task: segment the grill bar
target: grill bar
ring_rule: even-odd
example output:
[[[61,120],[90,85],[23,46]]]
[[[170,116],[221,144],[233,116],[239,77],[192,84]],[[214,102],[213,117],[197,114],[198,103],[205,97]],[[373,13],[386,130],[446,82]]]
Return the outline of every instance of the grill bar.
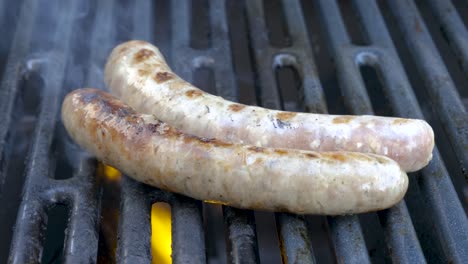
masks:
[[[330,227],[336,258],[338,263],[370,263],[370,261],[367,249],[359,220],[357,216],[339,216],[337,217],[329,217],[328,222]]]
[[[465,75],[468,75],[468,33],[464,24],[456,10],[451,1],[435,0],[430,0],[429,3],[431,6],[434,13],[439,21],[441,28],[448,38],[448,42],[451,46],[456,55],[460,58],[462,67],[464,71]]]
[[[57,114],[65,92],[76,87],[87,86],[104,88],[103,67],[110,50],[118,43],[131,39],[150,40],[162,48],[177,73],[189,81],[194,81],[194,72],[202,67],[212,70],[217,94],[229,100],[242,101],[235,77],[226,11],[230,1],[209,1],[209,24],[211,28],[211,45],[204,50],[191,47],[190,9],[194,1],[178,0],[171,2],[168,21],[172,38],[169,46],[167,36],[154,36],[154,2],[145,0],[131,1],[84,1],[74,2],[52,1],[46,5],[24,0],[21,6],[13,39],[0,84],[0,158],[0,200],[2,196],[9,159],[7,142],[11,141],[9,130],[14,124],[14,101],[22,91],[19,81],[33,74],[38,75],[44,82],[39,98],[40,104],[26,166],[22,201],[18,213],[9,259],[10,263],[41,262],[48,211],[56,204],[67,204],[70,212],[63,253],[65,263],[96,262],[98,244],[99,200],[100,190],[95,178],[95,161],[73,147],[66,136]],[[453,185],[449,174],[436,148],[433,160],[422,172],[410,176],[410,191],[405,200],[394,207],[377,213],[391,260],[401,263],[448,262],[461,263],[468,258],[468,225],[465,213]],[[395,116],[419,118],[423,116],[398,54],[376,1],[353,0],[354,5],[366,36],[371,44],[364,46],[353,45],[336,2],[320,0],[318,5],[328,37],[346,105],[354,114],[373,114],[373,107],[360,72],[360,66],[369,66],[377,70]],[[257,77],[258,102],[265,107],[295,111],[327,112],[324,94],[317,72],[300,1],[282,1],[285,22],[292,44],[280,47],[270,44],[262,0],[245,2],[246,15]],[[154,202],[168,202],[172,208],[173,263],[207,263],[202,213],[202,203],[186,197],[165,192],[123,177],[121,184],[121,203],[118,232],[117,263],[147,263],[151,261],[150,238],[150,207]],[[466,152],[468,138],[467,115],[455,86],[413,1],[388,1],[420,74],[424,80],[434,108],[443,124],[462,170],[462,176],[466,176],[467,161]],[[222,206],[228,246],[227,260],[234,263],[259,263],[259,257],[254,212]],[[326,217],[338,263],[371,263],[359,216]],[[305,217],[275,213],[283,261],[315,263],[315,255]],[[460,58],[464,73],[468,73],[467,31],[450,1],[430,0],[430,4],[456,55]],[[292,67],[302,83],[297,104],[284,104],[275,72],[282,67]],[[68,153],[78,157],[72,168],[73,177],[63,180],[53,179],[58,156]],[[65,149],[56,153],[53,145],[57,137],[65,138]],[[0,14],[7,13],[13,4],[1,3]],[[51,32],[41,36],[39,44],[30,45],[41,34],[36,32]],[[434,227],[435,235],[428,236],[423,232],[432,232]],[[442,251],[432,255],[431,250]],[[429,237],[436,241],[424,241]]]
[[[223,1],[208,1],[209,7],[209,15],[211,34],[211,47],[204,49],[195,49],[190,46],[190,1],[182,0],[173,3],[172,8],[172,15],[174,23],[172,29],[172,59],[174,71],[189,82],[194,82],[194,73],[196,69],[204,68],[208,68],[213,72],[216,91],[217,94],[229,100],[238,101],[238,95],[234,75],[228,31],[226,11],[226,3]],[[254,217],[251,212],[234,209],[229,207],[223,206],[223,213],[228,232],[230,252],[227,253],[231,261],[237,263],[254,263],[258,262],[258,251],[257,240],[255,230]]]
[[[403,34],[407,45],[411,51],[418,70],[423,79],[433,105],[438,114],[457,157],[464,175],[468,178],[468,155],[465,154],[468,147],[468,115],[447,69],[440,55],[414,2],[394,1],[390,1],[389,5],[392,12],[397,19],[400,30]],[[457,32],[462,35],[467,34],[466,29],[464,28]],[[468,57],[462,56],[463,61]]]
[[[127,177],[122,177],[121,206],[121,214],[119,222],[119,234],[121,238],[118,243],[117,258],[117,263],[123,263],[127,264],[136,263],[147,263],[151,262],[151,252],[150,248],[151,244],[150,239],[151,230],[150,223],[150,202],[147,188]]]
[[[317,73],[308,41],[307,34],[299,1],[282,1],[285,12],[285,17],[292,43],[290,47],[273,47],[269,42],[265,17],[265,11],[261,0],[254,1],[246,1],[247,15],[252,43],[254,47],[254,54],[260,89],[260,101],[262,106],[275,109],[283,108],[280,99],[279,88],[275,76],[275,71],[281,67],[292,67],[299,73],[303,90],[301,94],[306,98],[296,98],[305,102],[305,108],[310,110],[325,109],[326,104],[317,77]],[[277,213],[276,222],[279,227],[279,235],[284,252],[283,258],[292,263],[310,263],[315,262],[308,233],[303,218],[287,214]],[[288,110],[296,111],[301,109],[297,108]]]
[[[103,77],[103,67],[107,58],[106,56],[115,44],[116,33],[114,25],[120,18],[116,18],[113,11],[116,7],[116,0],[112,0],[110,1],[100,1],[96,3],[96,13],[94,17],[94,21],[91,34],[91,46],[92,48],[89,53],[90,58],[86,74],[85,85],[89,87],[104,88]],[[106,35],[102,33],[106,31]]]
[[[341,83],[346,97],[351,97],[353,93],[358,94],[350,103],[356,114],[371,113],[371,104],[368,98],[357,66],[366,65],[373,66],[379,69],[383,79],[387,93],[397,115],[419,118],[423,117],[405,74],[401,71],[402,65],[398,60],[390,37],[382,20],[375,3],[355,1],[363,21],[364,27],[371,41],[374,45],[368,48],[360,47],[353,48],[350,44],[349,50],[339,47],[350,43],[332,41],[339,74],[342,78]],[[444,246],[450,245],[446,253],[448,259],[461,259],[465,258],[466,240],[466,234],[459,233],[453,229],[449,231],[446,226],[448,214],[442,211],[446,210],[452,212],[450,216],[453,222],[460,226],[466,226],[466,217],[454,189],[447,172],[436,148],[433,160],[423,171],[423,175],[420,179],[423,195],[426,195],[432,206],[439,209],[434,211],[434,216],[437,221],[436,227],[439,231],[439,236]],[[339,39],[336,32],[345,32],[344,28],[334,30],[338,27],[344,27],[344,24],[328,22],[329,32],[331,38]],[[420,248],[415,239],[413,227],[410,229],[409,236],[413,248]],[[402,244],[396,244],[391,247],[404,255],[406,250]],[[412,227],[410,218],[406,215],[407,223],[403,226]],[[325,20],[328,12],[322,8]],[[421,252],[414,251],[411,253],[422,256]],[[392,234],[391,230],[387,230],[386,234]],[[460,215],[455,218],[453,212]],[[388,240],[398,242],[395,238]],[[323,7],[325,1],[321,1]],[[435,175],[443,175],[438,177]]]
[[[19,77],[17,65],[19,59],[26,57],[30,48],[31,33],[33,28],[37,7],[37,2],[25,2],[20,12],[18,21],[21,22],[22,27],[17,30],[14,35],[10,51],[3,74],[3,78],[1,83],[0,96],[0,120],[2,120],[0,127],[0,161],[2,161],[2,165],[0,178],[0,194],[2,193],[3,185],[6,177],[4,169],[6,166],[5,147],[11,120],[13,105],[15,96],[18,89],[18,81]],[[2,6],[6,5],[6,2],[2,4]]]
[[[92,186],[95,178],[84,176],[94,169],[90,161],[82,163],[75,178],[60,181],[49,178],[50,172],[54,170],[48,153],[50,148],[60,102],[61,86],[64,79],[66,60],[69,49],[69,42],[73,20],[73,13],[77,10],[76,2],[69,5],[64,2],[57,2],[52,11],[57,14],[57,21],[47,21],[58,24],[53,36],[53,45],[47,46],[47,41],[33,47],[30,54],[40,54],[39,58],[25,58],[26,74],[34,71],[43,77],[45,90],[42,95],[42,101],[26,171],[26,179],[22,202],[19,209],[9,262],[14,263],[21,263],[40,262],[44,237],[43,229],[47,220],[47,210],[56,203],[67,204],[71,209],[71,215],[72,219],[69,224],[69,232],[65,242],[64,254],[66,263],[76,263],[76,261],[85,259],[92,262],[96,260],[97,248],[96,218],[97,210],[95,195],[96,190]],[[48,19],[41,16],[47,15],[39,6],[35,9],[30,1],[26,1],[21,12],[25,12],[21,21],[27,22],[30,15],[30,8],[40,11],[38,17],[42,22]],[[24,39],[18,38],[17,41],[29,42],[28,36]],[[39,31],[44,31],[46,28],[35,28]],[[47,26],[47,23],[41,23],[40,25]],[[88,229],[92,232],[82,232]]]
[[[384,228],[389,249],[393,254],[391,255],[394,260],[399,262],[414,263],[420,263],[425,262],[425,258],[415,232],[405,201],[388,210],[378,213],[383,227]],[[398,58],[395,50],[379,9],[375,1],[362,1],[356,0],[355,4],[365,27],[367,34],[372,42],[381,47],[389,47],[393,53],[387,58]],[[388,72],[395,71],[397,73],[390,77],[393,81],[387,81],[387,85],[390,90],[398,90],[397,86],[406,88],[406,91],[400,91],[399,97],[403,96],[407,98],[407,93],[410,93],[411,88],[404,72],[399,70],[403,68],[401,63],[396,67],[382,69],[382,71]],[[399,113],[403,116],[411,116],[411,113],[404,112],[403,108],[399,108]],[[393,100],[394,104],[400,100],[394,92]],[[370,108],[364,111],[371,113],[372,109]],[[350,84],[350,89],[358,87]],[[381,52],[382,57],[386,55],[385,51]],[[364,88],[361,84],[358,88]],[[413,105],[417,100],[413,100]],[[374,63],[371,60],[370,64]]]
[[[200,263],[206,262],[203,226],[200,203],[191,199],[167,193],[136,182],[130,178],[124,177],[122,184],[121,220],[119,224],[119,233],[122,237],[118,243],[118,263],[147,263],[151,261],[150,240],[151,229],[150,224],[150,212],[151,204],[157,202],[167,202],[171,205],[172,225],[172,240],[173,246],[172,257],[174,263],[187,263],[191,262]],[[116,33],[116,42],[103,54],[107,54],[113,46],[129,39],[137,39],[151,41],[151,3],[147,1],[136,1],[132,3],[118,2],[116,19],[121,22],[122,28]],[[102,69],[105,59],[99,65]],[[100,84],[104,76],[100,76]]]

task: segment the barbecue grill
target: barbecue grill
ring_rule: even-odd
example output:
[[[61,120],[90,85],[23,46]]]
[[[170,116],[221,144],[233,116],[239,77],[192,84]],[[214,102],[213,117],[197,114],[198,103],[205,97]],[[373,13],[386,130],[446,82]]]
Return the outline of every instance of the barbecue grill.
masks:
[[[1,1],[0,86],[0,202],[0,263],[34,263],[38,262],[93,263],[98,262],[151,263],[150,215],[152,203],[163,202],[170,204],[172,219],[172,259],[174,263],[276,263],[387,263],[466,263],[468,259],[467,185],[468,171],[468,90],[466,86],[468,74],[468,5],[460,0],[331,1],[327,0],[217,1],[196,0],[152,1],[147,0],[127,1],[43,1]],[[103,178],[102,165],[76,146],[67,135],[60,121],[59,111],[64,94],[78,87],[104,88],[103,67],[110,50],[117,44],[130,39],[146,40],[158,45],[176,73],[207,91],[234,101],[278,109],[338,114],[374,114],[425,119],[434,127],[437,145],[430,164],[421,171],[410,174],[410,186],[405,199],[393,208],[375,213],[335,217],[303,216],[246,211],[219,205],[212,205],[149,187],[123,176],[118,182]]]

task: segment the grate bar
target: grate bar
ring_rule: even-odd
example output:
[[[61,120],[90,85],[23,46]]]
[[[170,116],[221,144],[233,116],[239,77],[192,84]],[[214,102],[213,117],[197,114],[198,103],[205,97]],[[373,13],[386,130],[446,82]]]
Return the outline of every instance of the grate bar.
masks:
[[[459,120],[468,118],[459,98],[454,86],[438,53],[413,2],[405,4],[403,9],[400,2],[390,2],[392,11],[397,11],[406,18],[399,18],[399,25],[410,47],[419,71],[427,73],[422,75],[433,97],[437,94],[438,99],[433,101],[435,108],[443,110],[441,119],[450,122],[456,122],[459,126],[458,135],[454,135],[454,131],[450,127],[448,131],[453,135],[448,137],[452,140],[462,139],[456,143],[459,148],[455,150],[459,158],[467,147],[468,137],[466,128],[468,122],[457,123]],[[447,259],[461,262],[468,257],[468,223],[465,213],[440,155],[436,147],[433,154],[433,161],[422,172],[424,177],[421,178],[420,183],[424,196],[431,205],[436,223],[436,230],[438,238],[442,241],[442,245]],[[417,104],[409,104],[400,98],[393,103],[400,112],[404,109],[411,112],[419,118],[422,118],[421,112]],[[404,24],[409,27],[409,19],[423,28],[422,32],[410,33],[410,28],[401,28]],[[389,90],[396,99],[399,90],[396,85]],[[446,81],[427,83],[433,75],[437,79],[442,78]],[[388,80],[395,79],[395,76],[388,76]],[[416,101],[413,94],[411,101]],[[394,66],[390,65],[384,71],[389,68]],[[417,30],[413,26],[411,29]]]
[[[224,220],[227,227],[227,231],[229,238],[229,243],[230,253],[228,257],[230,263],[259,263],[258,249],[254,215],[253,216],[253,211],[241,210],[235,208],[224,206],[223,209]]]
[[[43,77],[45,90],[43,94],[40,112],[26,171],[26,180],[23,191],[24,195],[19,210],[9,259],[9,263],[21,263],[40,262],[44,240],[43,229],[47,220],[46,212],[54,203],[63,203],[72,208],[71,212],[72,216],[80,215],[80,218],[75,217],[69,224],[68,230],[69,234],[65,242],[64,257],[65,263],[74,263],[77,259],[95,262],[97,251],[97,234],[95,233],[97,220],[97,206],[95,198],[95,191],[92,187],[94,177],[83,177],[76,176],[68,180],[59,181],[49,178],[51,167],[49,156],[50,147],[60,104],[61,85],[64,79],[66,60],[69,51],[71,31],[74,20],[73,15],[77,8],[77,1],[68,5],[64,2],[54,4],[55,12],[58,15],[57,28],[51,39],[34,46],[32,53],[37,57],[27,59],[25,63],[27,71],[39,73]],[[93,171],[83,163],[79,175]],[[23,12],[28,12],[31,7],[30,1],[24,3]],[[46,28],[36,28],[41,32],[46,31]],[[92,230],[92,232],[81,232],[84,230]],[[45,25],[38,22],[37,26]],[[47,18],[39,17],[43,21]],[[41,12],[43,16],[47,12]],[[26,18],[31,14],[25,14]],[[25,41],[29,39],[21,39]]]
[[[426,85],[425,85],[435,109],[440,117],[442,123],[457,157],[464,175],[467,176],[468,168],[468,155],[465,153],[468,148],[468,115],[447,69],[442,59],[414,2],[412,1],[389,1],[389,6],[393,14],[397,19],[397,23],[412,54],[418,70]]]
[[[373,114],[372,106],[359,70],[359,66],[364,65],[374,66],[377,54],[380,54],[380,50],[374,46],[366,47],[358,47],[351,45],[349,37],[345,37],[349,42],[332,43],[333,50],[337,67],[341,87],[347,103],[355,114]],[[405,203],[401,202],[399,205],[383,212],[378,212],[386,237],[387,245],[392,257],[398,262],[403,262],[410,263],[410,259],[417,259],[418,263],[425,262],[423,254],[409,215]],[[323,15],[327,25],[329,34],[331,39],[337,41],[336,32],[345,32],[346,30],[340,15],[338,7],[335,2],[329,1],[321,1]],[[375,27],[382,26],[378,10],[373,2],[356,2],[356,6],[361,12],[361,16],[365,25],[371,24]],[[405,235],[404,238],[398,233],[392,232],[396,229],[403,229]],[[384,31],[375,29],[372,33],[380,36]],[[385,45],[385,42],[379,42],[380,38],[378,36],[376,43],[381,43]],[[330,20],[331,13],[333,13],[334,20]],[[407,248],[412,248],[412,251],[408,251]]]
[[[127,177],[122,177],[121,188],[121,216],[119,220],[119,234],[120,238],[118,242],[117,259],[117,263],[131,264],[136,263],[151,263],[151,244],[150,237],[151,233],[150,220],[150,216],[151,204],[149,200],[147,189],[144,185],[133,180]]]
[[[351,90],[360,94],[365,94],[365,88],[361,79],[354,76],[357,72],[356,66],[365,65],[373,66],[379,69],[383,79],[385,88],[393,107],[398,115],[419,118],[423,118],[415,97],[411,90],[407,79],[402,70],[402,66],[400,62],[396,60],[396,53],[393,47],[389,50],[376,46],[367,48],[354,48],[350,54],[346,54],[344,50],[335,50],[335,57],[342,58],[348,56],[347,59],[337,59],[338,67],[342,67],[342,74],[351,68],[356,68],[350,77],[342,80],[343,88],[351,95]],[[441,240],[447,242],[445,244],[454,246],[454,237],[459,237],[459,244],[456,250],[450,252],[449,256],[456,256],[460,253],[464,254],[462,248],[466,240],[465,234],[450,234],[449,228],[443,225],[447,222],[448,212],[451,212],[451,217],[453,221],[455,212],[455,222],[461,226],[466,226],[466,218],[462,216],[463,210],[457,197],[452,184],[438,153],[435,148],[433,161],[423,171],[424,177],[421,178],[423,192],[432,203],[433,207],[441,209],[441,211],[435,210],[435,216],[438,222],[437,226],[445,231],[439,233]],[[382,20],[374,3],[370,5],[369,2],[357,2],[366,30],[373,43],[385,43],[390,46],[392,42]],[[440,189],[444,189],[445,199],[435,198],[434,192],[440,191]],[[354,111],[361,109],[363,104],[357,100],[351,105]],[[393,249],[400,247],[399,252],[404,254],[405,252],[401,245],[392,245]],[[414,240],[412,245],[417,247],[416,240]],[[372,110],[366,106],[365,112]],[[436,173],[437,173],[443,177],[435,177]],[[439,186],[439,190],[434,190],[435,186]],[[409,221],[405,226],[411,226]],[[390,238],[389,241],[398,241]],[[373,9],[368,7],[373,5]],[[387,230],[386,234],[391,234]]]
[[[173,200],[171,204],[172,208],[172,223],[173,227],[172,232],[172,242],[173,240],[172,257],[174,263],[206,263],[206,258],[204,250],[205,248],[205,242],[203,229],[202,212],[201,202],[182,196],[176,196],[176,199]]]
[[[117,263],[149,263],[152,261],[151,246],[151,222],[150,217],[151,209],[151,205],[156,202],[168,202],[172,207],[171,198],[172,196],[166,192],[160,190],[138,182],[124,175],[121,184],[121,199],[119,225],[118,230],[119,238],[117,246]],[[150,41],[151,25],[151,2],[146,0],[130,1],[131,2],[113,1],[104,1],[104,4],[109,5],[105,9],[106,15],[97,16],[107,20],[107,22],[97,20],[97,24],[104,23],[108,28],[94,30],[97,36],[96,41],[100,41],[100,34],[101,30],[115,34],[114,38],[105,38],[106,42],[100,55],[95,63],[99,69],[102,69],[109,53],[114,46],[131,39],[136,39]],[[173,253],[174,263],[178,263],[176,259],[180,256],[176,251],[179,247],[180,236],[173,233]],[[118,21],[119,29],[114,33],[112,20]],[[103,86],[103,76],[100,76],[94,81]],[[173,228],[184,228],[173,221]],[[173,206],[172,211],[173,220],[177,210]],[[114,39],[114,43],[110,43],[108,39]],[[102,75],[102,70],[97,71]]]
[[[390,99],[393,105],[397,105],[403,98],[410,98],[405,104],[417,105],[417,101],[411,89],[411,87],[400,62],[392,60],[392,58],[398,58],[396,51],[379,9],[375,1],[366,1],[356,0],[355,4],[365,27],[364,28],[372,43],[384,49],[384,52],[379,52],[379,55],[393,61],[394,65],[381,69],[382,72],[397,72],[386,78],[386,87],[388,87]],[[405,202],[403,201],[396,206],[387,210],[378,213],[382,225],[384,229],[388,245],[391,256],[395,261],[409,263],[424,263],[425,259]],[[410,111],[405,107],[400,107],[395,110],[398,115],[409,117],[415,117],[414,115],[421,117],[420,110]]]
[[[439,21],[441,28],[448,38],[448,43],[451,47],[455,53],[460,59],[462,68],[467,76],[468,74],[468,33],[466,28],[457,11],[453,5],[451,1],[443,0],[431,0],[428,1],[431,6],[434,13]]]
[[[301,8],[299,1],[283,1],[282,4],[284,8],[286,21],[292,42],[292,46],[284,47],[274,47],[269,43],[268,32],[265,19],[264,8],[261,0],[246,1],[247,9],[247,15],[256,64],[256,70],[259,81],[261,106],[280,110],[282,106],[280,99],[279,88],[275,76],[276,69],[280,67],[293,67],[299,74],[303,91],[302,91],[305,108],[310,111],[322,111],[327,108],[318,78],[317,70],[313,61],[313,56],[307,36],[307,32]],[[287,261],[293,263],[314,263],[315,259],[304,219],[295,215],[276,213],[276,220],[279,230],[279,235],[285,255]]]
[[[72,178],[61,180],[53,179],[57,153],[52,153],[54,136],[65,136],[55,131],[61,128],[57,115],[65,90],[85,85],[103,89],[103,66],[111,49],[120,42],[132,39],[152,40],[153,2],[147,0],[125,1],[72,2],[54,1],[50,5],[24,0],[21,4],[17,25],[11,45],[0,85],[0,140],[0,198],[10,158],[5,144],[11,140],[8,130],[14,123],[12,119],[15,99],[19,93],[19,80],[30,74],[39,75],[44,82],[36,124],[26,164],[24,188],[9,256],[9,263],[41,262],[48,210],[56,204],[67,204],[70,213],[63,250],[64,263],[96,262],[98,244],[99,192],[94,173],[95,161],[82,152],[74,153],[79,159],[73,167]],[[405,117],[422,118],[422,114],[376,1],[353,0],[371,46],[353,45],[335,1],[320,0],[320,8],[330,41],[341,87],[346,103],[354,114],[373,114],[373,107],[359,70],[359,66],[371,66],[379,72],[387,96],[396,115]],[[118,263],[151,263],[150,236],[150,207],[153,202],[168,202],[172,208],[173,263],[207,263],[201,202],[183,196],[165,192],[123,177],[117,258]],[[246,1],[247,18],[254,56],[262,106],[277,109],[285,108],[274,71],[282,67],[292,67],[298,74],[301,88],[298,108],[313,112],[328,113],[308,37],[300,1],[282,0],[285,21],[293,44],[285,47],[275,47],[269,43],[262,0]],[[407,45],[426,84],[433,105],[443,123],[464,175],[467,171],[468,117],[455,86],[413,1],[389,1]],[[190,0],[175,0],[170,7],[172,40],[169,59],[178,75],[192,82],[195,70],[203,67],[212,70],[217,94],[229,100],[238,101],[239,97],[232,60],[225,1],[208,1],[210,6],[211,46],[205,49],[190,48]],[[410,185],[417,188],[425,206],[411,214],[429,215],[428,225],[433,226],[445,260],[459,263],[468,258],[468,225],[465,213],[438,150],[435,149],[432,163],[422,171],[422,176],[411,175]],[[425,259],[406,204],[403,200],[394,207],[378,213],[392,261],[402,263],[425,263]],[[235,263],[259,263],[259,257],[254,212],[222,206],[227,235],[228,261]],[[370,259],[358,216],[327,217],[338,263],[369,263]],[[287,262],[314,263],[315,258],[304,216],[276,213],[276,219],[283,260]],[[430,4],[456,55],[460,58],[464,73],[468,73],[467,30],[450,1],[430,0]],[[85,26],[90,24],[91,40],[84,40],[73,36]],[[48,32],[36,45],[30,45],[37,32]],[[0,3],[0,14],[6,13],[13,4]],[[86,54],[84,58],[69,59],[69,53]],[[53,31],[46,26],[53,23]],[[64,147],[69,152],[78,151]]]
[[[197,68],[206,67],[212,70],[214,75],[216,90],[217,94],[229,100],[238,101],[238,96],[232,62],[227,22],[226,5],[225,1],[209,1],[209,15],[211,30],[211,47],[202,50],[190,48],[190,2],[186,0],[180,0],[174,2],[172,6],[172,17],[174,22],[172,29],[172,61],[174,70],[183,78],[193,83],[194,78],[193,74]],[[237,263],[258,263],[258,250],[254,219],[252,212],[240,210],[224,206],[223,209],[224,220],[227,226],[228,236],[230,240],[228,244],[230,246],[228,254],[231,261]],[[202,242],[198,245],[204,245]]]
[[[370,261],[361,227],[357,216],[339,216],[337,217],[329,217],[328,222],[330,227],[332,240],[333,242],[337,263],[370,263]]]
[[[96,7],[96,13],[90,40],[92,49],[90,51],[90,57],[85,86],[103,89],[104,88],[103,75],[103,68],[108,55],[114,44],[116,36],[114,24],[116,23],[113,12],[115,8],[116,2],[115,0],[108,1],[98,1]],[[102,33],[106,31],[106,35]]]
[[[280,240],[282,241],[282,248],[285,252],[285,256],[281,256],[286,260],[283,260],[287,263],[316,263],[313,253],[307,227],[303,216],[294,215],[290,214],[282,213],[281,214],[277,213],[276,216],[276,222],[279,229]]]
[[[21,8],[18,21],[22,26],[18,28],[14,36],[9,54],[3,74],[3,78],[1,82],[0,91],[0,120],[2,120],[0,127],[0,159],[2,167],[0,171],[0,196],[2,193],[3,185],[6,177],[4,169],[6,164],[5,158],[4,156],[6,152],[5,147],[11,120],[14,100],[18,87],[19,72],[17,66],[19,61],[27,55],[30,48],[31,36],[35,18],[37,14],[37,2],[33,1],[25,1]]]

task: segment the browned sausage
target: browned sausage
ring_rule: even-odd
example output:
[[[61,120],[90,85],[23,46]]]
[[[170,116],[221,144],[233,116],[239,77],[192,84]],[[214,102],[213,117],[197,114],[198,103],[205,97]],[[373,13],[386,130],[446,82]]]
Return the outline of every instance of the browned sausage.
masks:
[[[202,200],[216,201],[236,207],[307,214],[321,214],[332,215],[358,213],[382,209],[390,207],[402,199],[407,189],[408,179],[397,163],[386,157],[370,154],[339,152],[320,153],[301,150],[268,148],[228,143],[222,141],[187,135],[149,115],[139,114],[109,94],[95,89],[79,89],[67,95],[62,105],[62,117],[64,125],[71,136],[78,144],[101,160],[117,168],[137,180],[147,184]]]
[[[388,156],[398,162],[404,170],[409,172],[418,170],[426,165],[431,160],[434,143],[434,135],[431,127],[424,120],[369,116],[344,116],[276,111],[263,108],[238,104],[204,92],[181,79],[171,71],[158,49],[149,43],[141,41],[130,41],[116,47],[110,56],[105,71],[106,82],[111,92],[139,112],[156,115],[160,119],[187,133],[210,138],[216,138],[230,142],[250,144],[258,146],[302,149],[317,151],[335,151],[339,150],[372,153]]]

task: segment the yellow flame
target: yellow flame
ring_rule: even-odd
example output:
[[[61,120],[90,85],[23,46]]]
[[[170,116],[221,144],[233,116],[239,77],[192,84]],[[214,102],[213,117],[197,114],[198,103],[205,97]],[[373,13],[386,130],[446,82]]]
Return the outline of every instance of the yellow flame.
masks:
[[[226,202],[224,202],[216,200],[205,200],[202,202],[213,204],[226,205],[230,205]]]
[[[152,263],[163,263],[165,264],[172,263],[172,259],[171,255],[172,251],[171,220],[171,211],[170,206],[166,203],[159,202],[152,205],[151,214],[151,228],[152,232],[151,239]]]
[[[114,181],[120,181],[122,174],[116,169],[115,168],[100,162],[98,164],[98,168],[97,168],[99,175],[103,175],[107,180]]]

